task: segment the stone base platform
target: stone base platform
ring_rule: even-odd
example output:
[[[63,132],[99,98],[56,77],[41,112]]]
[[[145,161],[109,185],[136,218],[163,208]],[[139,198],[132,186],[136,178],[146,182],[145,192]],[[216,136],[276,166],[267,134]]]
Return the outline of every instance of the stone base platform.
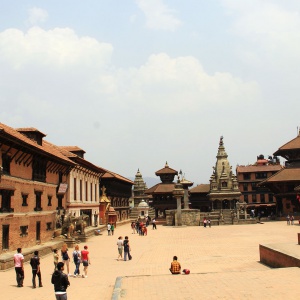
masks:
[[[289,243],[291,244],[285,243],[287,244],[260,244],[259,247],[260,258],[260,262],[270,267],[275,268],[299,267],[300,267],[300,245],[293,243]]]

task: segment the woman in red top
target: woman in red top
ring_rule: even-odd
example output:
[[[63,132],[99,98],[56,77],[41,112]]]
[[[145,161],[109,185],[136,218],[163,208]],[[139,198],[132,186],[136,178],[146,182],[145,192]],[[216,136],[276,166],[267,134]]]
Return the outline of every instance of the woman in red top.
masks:
[[[84,250],[81,251],[81,257],[84,268],[84,274],[86,275],[82,275],[83,278],[87,278],[88,267],[90,263],[89,255],[89,251],[87,251],[88,247],[89,246],[84,246]]]

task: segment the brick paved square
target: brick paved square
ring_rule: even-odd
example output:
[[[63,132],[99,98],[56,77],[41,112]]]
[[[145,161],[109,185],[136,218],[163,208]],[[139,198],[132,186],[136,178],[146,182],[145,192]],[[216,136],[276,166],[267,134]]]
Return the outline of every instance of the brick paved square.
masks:
[[[70,278],[71,285],[68,291],[68,300],[87,299],[91,300],[102,299],[106,300],[111,299],[114,291],[113,299],[183,299],[187,300],[200,298],[211,299],[289,299],[296,298],[300,293],[298,286],[300,275],[300,268],[272,269],[259,263],[259,244],[276,243],[297,244],[297,234],[300,230],[299,225],[287,226],[285,222],[268,222],[263,224],[224,226],[218,226],[210,228],[196,227],[186,227],[178,228],[159,226],[157,230],[148,229],[148,236],[141,236],[131,233],[130,224],[121,225],[116,228],[114,236],[107,236],[105,231],[102,235],[93,237],[87,242],[89,246],[91,261],[88,278]],[[52,255],[41,258],[41,267],[44,287],[35,289],[31,288],[31,269],[29,263],[25,264],[25,279],[23,288],[16,288],[15,273],[13,269],[0,273],[0,281],[1,295],[3,299],[32,300],[55,299],[52,285],[50,281],[53,268]],[[131,243],[133,261],[117,261],[117,239],[119,235],[128,235]],[[182,267],[192,270],[190,275],[171,275],[168,270],[173,255],[177,255]],[[114,290],[117,277],[120,287]],[[74,272],[74,266],[71,262],[71,271]],[[79,244],[82,249],[84,244]]]

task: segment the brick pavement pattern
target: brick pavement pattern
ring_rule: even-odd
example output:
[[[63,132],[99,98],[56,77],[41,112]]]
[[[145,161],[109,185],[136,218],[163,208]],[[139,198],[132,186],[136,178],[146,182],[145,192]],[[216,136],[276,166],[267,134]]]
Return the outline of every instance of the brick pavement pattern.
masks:
[[[71,285],[68,290],[68,300],[75,300],[87,299],[92,300],[122,299],[126,300],[145,299],[182,299],[186,300],[199,299],[293,299],[300,296],[299,282],[300,274],[300,268],[271,269],[259,262],[259,244],[270,244],[274,243],[297,244],[297,234],[300,230],[299,225],[287,226],[285,222],[267,222],[263,224],[224,226],[216,226],[211,228],[195,227],[186,227],[178,228],[159,226],[156,231],[149,227],[148,236],[141,236],[131,233],[130,223],[116,228],[114,236],[107,236],[106,232],[99,236],[93,237],[86,243],[89,247],[91,262],[89,269],[88,278],[70,278]],[[31,268],[29,264],[25,263],[25,279],[23,288],[17,288],[14,269],[0,273],[1,299],[30,300],[55,299],[53,286],[50,282],[53,269],[53,259],[51,255],[41,258],[41,268],[44,287],[32,289],[31,280]],[[128,235],[131,244],[133,261],[117,261],[118,252],[116,242],[119,235]],[[191,270],[191,275],[171,275],[168,271],[173,255],[177,255],[183,269],[187,268]],[[74,264],[71,262],[71,272],[74,273]],[[82,242],[79,249],[84,248]],[[74,250],[70,248],[69,253]]]

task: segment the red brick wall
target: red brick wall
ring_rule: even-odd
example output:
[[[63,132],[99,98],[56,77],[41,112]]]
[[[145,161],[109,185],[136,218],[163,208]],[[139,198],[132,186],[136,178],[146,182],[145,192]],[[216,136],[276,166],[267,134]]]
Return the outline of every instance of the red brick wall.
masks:
[[[268,247],[263,245],[259,245],[260,257],[260,262],[261,262],[269,266],[274,268],[293,267],[300,267],[300,260],[296,258],[282,252],[276,250],[271,247],[272,246]]]
[[[5,187],[13,187],[14,191],[11,197],[11,207],[15,211],[11,213],[0,213],[0,253],[4,252],[3,251],[2,237],[3,239],[2,225],[9,225],[9,251],[15,250],[16,248],[21,247],[25,248],[33,246],[37,244],[37,242],[45,242],[51,240],[55,227],[55,213],[58,202],[56,194],[59,181],[59,177],[58,173],[51,173],[47,172],[46,177],[46,182],[32,181],[32,163],[28,166],[22,162],[20,164],[15,162],[14,158],[10,164],[10,175],[3,175],[1,179],[0,186],[5,189]],[[41,202],[42,211],[35,211],[36,203],[36,196],[35,191],[42,191]],[[36,240],[36,221],[40,221],[41,226],[40,231],[40,241]],[[24,236],[21,236],[20,226],[28,226],[28,235]],[[23,201],[22,194],[28,194],[27,201],[27,206],[22,205]],[[48,196],[52,195],[52,206],[48,206]],[[13,149],[10,151],[12,158],[17,150]],[[47,223],[51,223],[51,230],[47,230]],[[66,208],[65,197],[64,196],[62,206]],[[64,176],[62,181],[66,181],[66,177]],[[0,202],[2,200],[0,194]]]

